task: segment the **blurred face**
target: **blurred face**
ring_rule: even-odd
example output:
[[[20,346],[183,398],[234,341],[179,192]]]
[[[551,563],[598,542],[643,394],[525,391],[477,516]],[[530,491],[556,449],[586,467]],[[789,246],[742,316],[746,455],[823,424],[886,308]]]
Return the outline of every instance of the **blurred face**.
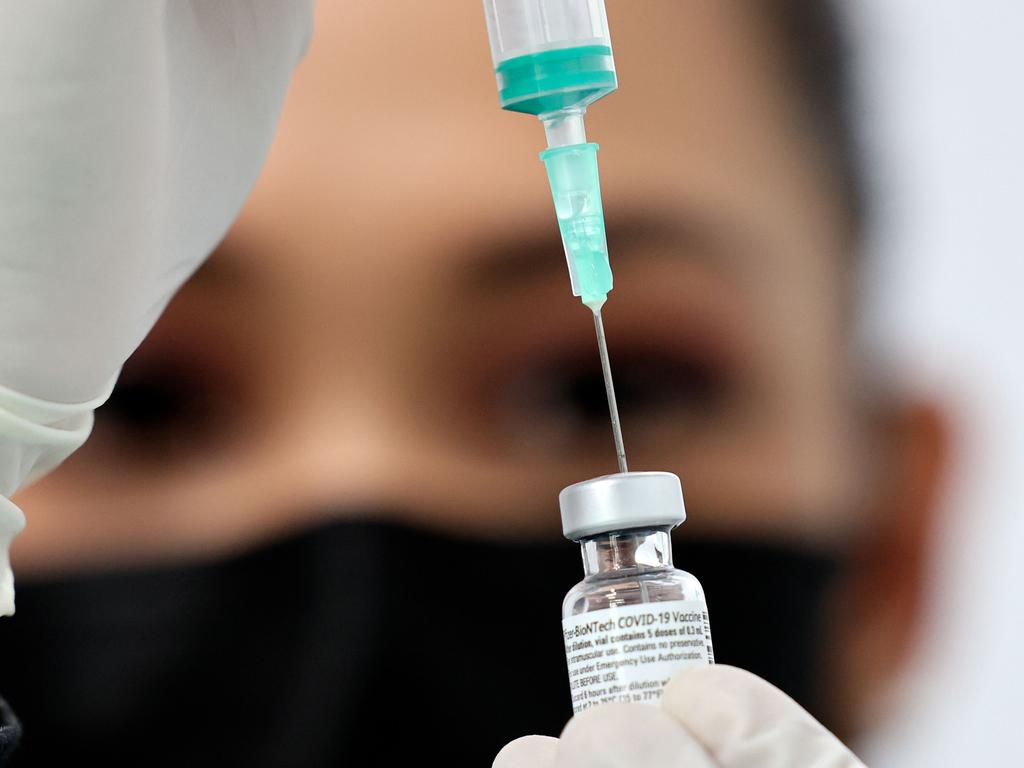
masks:
[[[266,169],[235,225],[125,368],[119,390],[98,414],[94,436],[62,469],[18,498],[31,521],[14,546],[19,577],[122,564],[219,555],[334,518],[374,514],[432,529],[486,538],[555,539],[560,535],[556,493],[570,483],[616,470],[590,311],[573,299],[539,151],[545,142],[538,121],[498,109],[482,14],[477,3],[345,3],[320,3],[314,46],[298,70]],[[766,538],[825,550],[871,520],[849,480],[865,472],[844,347],[845,233],[835,185],[814,150],[800,96],[784,70],[777,47],[743,3],[651,1],[609,4],[621,90],[591,109],[589,135],[599,145],[615,287],[604,313],[631,469],[671,470],[682,477],[689,509],[686,537]]]
[[[20,497],[31,522],[15,548],[19,572],[226,550],[354,509],[385,508],[417,524],[491,537],[558,536],[557,491],[565,485],[616,469],[590,313],[572,296],[539,151],[545,140],[537,120],[498,110],[482,16],[476,4],[323,3],[312,48],[297,74],[266,169],[235,226],[125,369],[120,390],[98,416],[93,438],[59,473]],[[831,185],[801,132],[802,108],[770,41],[745,9],[721,2],[610,7],[622,90],[591,109],[590,138],[598,141],[615,285],[605,317],[631,468],[672,470],[682,477],[691,514],[687,533],[759,534],[826,542],[844,530],[851,510],[844,477],[852,448],[843,349],[840,221]]]

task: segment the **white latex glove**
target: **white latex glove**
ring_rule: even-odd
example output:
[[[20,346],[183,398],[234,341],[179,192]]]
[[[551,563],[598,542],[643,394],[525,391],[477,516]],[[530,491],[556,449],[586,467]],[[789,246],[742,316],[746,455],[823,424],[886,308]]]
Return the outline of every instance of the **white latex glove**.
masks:
[[[84,442],[91,428],[93,410],[107,398],[122,364],[140,343],[174,294],[223,236],[252,187],[269,148],[292,71],[306,49],[312,28],[312,0],[0,0],[0,615],[13,613],[13,581],[6,550],[25,520],[9,498],[20,486],[53,468]]]
[[[838,740],[788,696],[770,684],[743,670],[723,665],[686,668],[667,684],[660,706],[637,704],[608,704],[595,707],[571,719],[559,739],[531,735],[512,742],[501,751],[493,763],[493,768],[864,768],[862,763]]]

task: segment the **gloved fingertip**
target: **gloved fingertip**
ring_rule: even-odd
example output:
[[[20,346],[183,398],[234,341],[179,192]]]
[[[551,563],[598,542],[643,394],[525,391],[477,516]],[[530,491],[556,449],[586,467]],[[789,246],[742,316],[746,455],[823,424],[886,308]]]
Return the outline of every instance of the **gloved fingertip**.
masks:
[[[687,668],[676,674],[664,689],[661,701],[662,708],[685,727],[720,765],[730,768],[773,768],[792,765],[828,765],[837,768],[854,768],[862,765],[843,744],[788,695],[766,681],[742,669],[718,664]]]
[[[805,710],[785,693],[761,678],[743,669],[720,664],[704,666],[693,666],[680,671],[666,684],[661,701],[664,709],[687,724],[698,723],[718,733],[728,724],[736,728],[742,725],[735,716],[742,712],[749,717],[748,725],[778,720],[784,718],[817,723]]]
[[[696,740],[673,718],[658,707],[640,704],[617,703],[602,705],[589,709],[573,718],[564,729],[558,746],[557,768],[634,768],[638,766],[651,766],[657,768],[713,768],[714,764]]]
[[[520,737],[506,745],[498,754],[492,764],[492,768],[553,768],[558,745],[558,739],[552,737],[536,735]]]

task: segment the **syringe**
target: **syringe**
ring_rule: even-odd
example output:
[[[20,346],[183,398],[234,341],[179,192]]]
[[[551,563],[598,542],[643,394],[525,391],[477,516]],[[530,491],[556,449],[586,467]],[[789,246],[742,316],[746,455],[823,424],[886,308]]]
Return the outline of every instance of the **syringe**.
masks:
[[[502,108],[538,116],[544,126],[549,148],[540,154],[547,172],[568,265],[573,293],[593,312],[619,470],[628,471],[601,312],[614,283],[609,262],[597,159],[598,145],[587,141],[583,117],[588,106],[616,89],[617,81],[604,0],[483,0]]]

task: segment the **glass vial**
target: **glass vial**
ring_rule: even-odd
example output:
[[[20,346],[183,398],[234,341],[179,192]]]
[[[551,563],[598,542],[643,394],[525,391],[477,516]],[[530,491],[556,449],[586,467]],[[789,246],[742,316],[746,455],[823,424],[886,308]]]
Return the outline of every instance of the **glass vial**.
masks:
[[[614,701],[657,703],[665,684],[681,667],[714,662],[706,602],[702,587],[694,576],[673,566],[670,531],[685,519],[681,485],[676,475],[659,472],[639,472],[610,475],[570,486],[559,495],[565,536],[581,544],[585,578],[571,589],[563,602],[563,631],[573,706],[575,713],[597,704]]]

